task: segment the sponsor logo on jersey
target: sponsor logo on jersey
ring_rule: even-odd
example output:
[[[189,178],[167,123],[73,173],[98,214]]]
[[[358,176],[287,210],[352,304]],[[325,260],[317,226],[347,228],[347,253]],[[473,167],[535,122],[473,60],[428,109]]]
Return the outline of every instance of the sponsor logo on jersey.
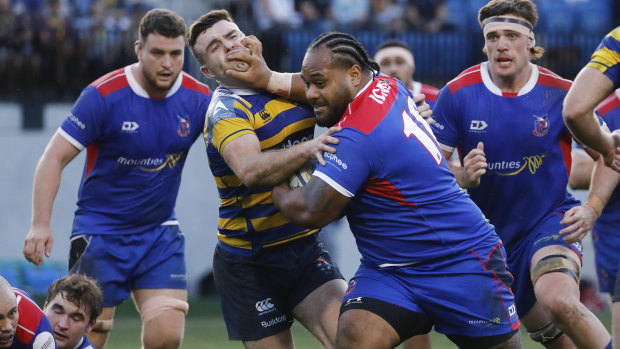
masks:
[[[117,159],[117,162],[119,165],[131,167],[139,167],[140,170],[147,172],[154,172],[159,171],[167,167],[171,169],[175,168],[179,160],[185,155],[185,151],[175,154],[166,154],[166,158],[153,158],[133,159],[122,157],[122,156]]]
[[[544,154],[529,156],[524,156],[522,160],[512,161],[501,161],[488,163],[488,170],[493,171],[500,176],[511,176],[516,175],[527,169],[533,176],[542,165],[543,165],[543,161],[547,154]]]
[[[349,299],[345,302],[344,307],[348,306],[352,304],[362,304],[362,301],[363,297],[354,297]]]
[[[274,305],[271,302],[271,298],[266,298],[266,299],[259,301],[255,303],[255,307],[259,313],[259,315],[263,315],[272,312],[276,310]]]
[[[516,310],[516,306],[517,305],[513,304],[508,308],[508,313],[510,317],[512,317],[516,315],[517,314]]]
[[[345,170],[348,168],[347,164],[340,159],[338,157],[336,154],[329,153],[325,151],[323,155],[326,160],[330,160],[337,164],[337,165],[341,167]]]
[[[325,273],[330,271],[332,268],[328,261],[321,257],[319,257],[314,261],[315,265],[319,268],[320,271],[325,272]]]
[[[265,122],[270,120],[273,118],[271,114],[265,109],[262,109],[257,113],[260,118]]]
[[[289,148],[300,143],[305,142],[309,140],[313,139],[313,135],[308,135],[310,136],[302,137],[301,139],[297,139],[293,141],[292,141],[289,139],[288,139],[282,144],[282,148]]]
[[[266,328],[286,321],[286,315],[281,315],[283,316],[276,317],[267,321],[261,321],[261,323],[262,327]]]
[[[377,79],[377,82],[375,86],[371,91],[369,95],[369,97],[375,101],[380,104],[383,104],[386,100],[386,99],[389,94],[391,89],[390,82],[381,79]]]
[[[469,320],[468,323],[469,325],[478,326],[484,326],[501,325],[501,320],[500,316],[497,316],[491,319],[483,319]]]
[[[137,122],[133,121],[124,121],[121,128],[121,131],[127,133],[135,133],[139,127],[139,125]]]
[[[535,118],[533,134],[536,136],[540,137],[545,136],[548,132],[549,128],[549,124],[548,115],[546,114],[542,116],[532,115]]]
[[[470,132],[479,133],[486,129],[488,126],[488,124],[483,120],[472,120],[470,126]]]
[[[82,130],[86,128],[86,125],[77,117],[74,114],[70,113],[68,115],[68,119],[75,124]]]
[[[445,128],[445,126],[436,121],[429,125],[433,127],[434,127],[440,130],[444,130]]]
[[[190,133],[190,125],[188,119],[189,121],[189,116],[181,117],[177,115],[178,120],[179,118],[177,134],[182,137],[187,137]]]
[[[345,293],[345,295],[347,295],[351,293],[355,288],[356,284],[356,279],[351,279],[348,285],[348,287]]]

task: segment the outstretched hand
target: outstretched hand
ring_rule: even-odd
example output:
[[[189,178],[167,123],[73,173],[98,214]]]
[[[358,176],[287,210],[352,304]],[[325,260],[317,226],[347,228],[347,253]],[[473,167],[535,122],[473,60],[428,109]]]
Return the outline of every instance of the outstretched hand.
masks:
[[[559,231],[560,235],[564,235],[563,239],[566,243],[571,244],[582,240],[592,228],[597,218],[597,215],[595,209],[585,203],[584,205],[573,207],[565,213],[563,218],[560,224],[569,226]]]
[[[230,54],[227,58],[231,60],[239,61],[240,63],[238,69],[228,69],[224,72],[227,76],[241,81],[247,84],[250,88],[258,90],[266,90],[272,72],[268,67],[262,55],[262,44],[255,36],[251,35],[246,37],[242,40],[242,44],[249,48],[249,52],[241,51]]]

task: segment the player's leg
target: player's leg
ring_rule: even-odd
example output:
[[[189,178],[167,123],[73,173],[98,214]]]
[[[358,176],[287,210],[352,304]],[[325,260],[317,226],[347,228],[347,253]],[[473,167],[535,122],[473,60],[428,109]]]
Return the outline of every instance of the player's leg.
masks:
[[[384,319],[380,316],[370,311],[361,309],[351,309],[342,313],[339,322],[337,338],[337,347],[340,349],[365,349],[363,348],[374,349],[393,348],[400,343],[400,337],[394,328]]]
[[[576,348],[571,339],[552,323],[549,313],[543,308],[541,304],[537,302],[525,315],[520,317],[520,321],[527,330],[531,338],[550,349],[557,349]]]
[[[534,254],[531,261],[531,275],[536,297],[543,309],[549,313],[553,324],[571,338],[578,348],[604,348],[610,343],[610,337],[607,331],[598,318],[581,303],[579,297],[579,278],[581,261],[578,255],[566,246],[558,245],[548,245],[537,250]]]
[[[101,313],[91,331],[86,334],[90,342],[94,345],[96,349],[103,349],[107,340],[109,332],[113,329],[113,322],[115,307],[103,307]]]
[[[144,349],[151,349],[180,348],[182,341],[184,332],[185,316],[188,310],[187,297],[187,291],[183,289],[136,289],[132,291],[135,304],[141,316],[142,322],[142,334],[141,336]]]
[[[325,283],[313,291],[293,309],[293,316],[316,337],[325,348],[335,348],[339,311],[346,288],[346,282],[341,279],[335,279]]]
[[[417,335],[409,339],[402,343],[402,348],[405,349],[430,349],[431,347],[430,341],[430,337],[427,333],[422,335]]]

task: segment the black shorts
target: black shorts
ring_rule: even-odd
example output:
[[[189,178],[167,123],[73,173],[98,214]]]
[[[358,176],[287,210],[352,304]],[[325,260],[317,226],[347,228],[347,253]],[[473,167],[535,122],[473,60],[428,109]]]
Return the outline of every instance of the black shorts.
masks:
[[[220,295],[223,314],[230,340],[257,340],[274,335],[290,328],[293,322],[292,309],[308,295],[320,286],[329,281],[343,278],[338,268],[317,238],[316,234],[287,243],[262,249],[253,257],[240,256],[226,250],[219,245],[216,247],[213,262],[213,268],[215,283]]]

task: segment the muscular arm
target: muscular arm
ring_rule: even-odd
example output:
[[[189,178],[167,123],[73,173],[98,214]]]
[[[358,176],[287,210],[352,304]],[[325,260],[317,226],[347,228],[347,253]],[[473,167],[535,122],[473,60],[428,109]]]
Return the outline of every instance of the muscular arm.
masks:
[[[77,149],[59,134],[55,133],[45,150],[37,165],[35,172],[33,191],[32,216],[31,228],[26,237],[23,250],[25,258],[36,265],[43,264],[43,252],[48,258],[53,244],[53,240],[50,225],[53,204],[60,185],[61,175],[65,166],[81,152]]]
[[[342,129],[338,127],[332,127],[315,139],[298,144],[286,149],[261,151],[260,143],[256,135],[244,135],[232,141],[223,148],[222,155],[228,165],[247,188],[255,188],[263,186],[274,186],[283,182],[308,161],[314,157],[320,163],[324,165],[323,152],[335,153],[335,149],[327,144],[337,144],[339,140],[330,135]]]
[[[577,150],[572,150],[572,162],[570,175],[569,180],[569,184],[570,188],[574,190],[581,189],[588,189],[590,184],[593,169],[594,165],[594,161],[583,151]]]
[[[293,189],[292,190],[285,186],[279,186],[275,187],[272,193],[272,198],[275,206],[288,218],[294,223],[303,227],[310,228],[320,228],[339,218],[341,214],[350,200],[350,198],[341,194],[322,180],[315,176],[313,176],[305,187]]]
[[[566,124],[569,129],[578,140],[585,145],[602,154],[607,165],[611,166],[614,161],[614,157],[618,141],[608,133],[601,128],[595,116],[594,111],[597,105],[613,92],[613,84],[611,80],[598,70],[590,67],[585,67],[580,71],[568,93],[564,101],[563,110],[563,117]]]

